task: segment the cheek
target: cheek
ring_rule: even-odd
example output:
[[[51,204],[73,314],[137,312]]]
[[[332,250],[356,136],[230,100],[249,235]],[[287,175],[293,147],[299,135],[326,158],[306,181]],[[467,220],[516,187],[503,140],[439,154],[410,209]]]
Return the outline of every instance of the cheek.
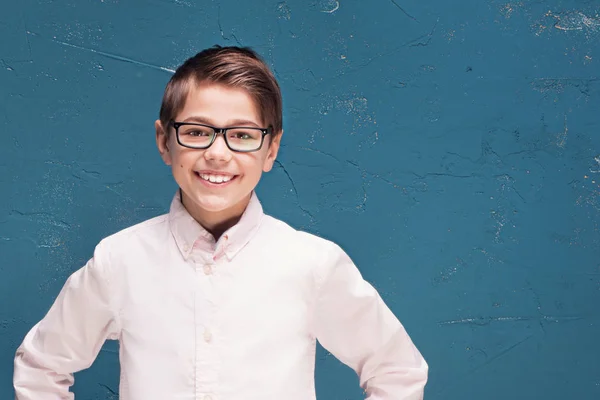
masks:
[[[183,151],[177,151],[172,153],[172,161],[173,169],[179,171],[184,171],[193,168],[193,165],[195,165],[198,157],[198,155],[191,152]]]
[[[262,172],[264,167],[265,157],[259,154],[245,153],[247,154],[240,153],[236,158],[237,166],[240,172],[241,172],[248,177],[259,177]]]

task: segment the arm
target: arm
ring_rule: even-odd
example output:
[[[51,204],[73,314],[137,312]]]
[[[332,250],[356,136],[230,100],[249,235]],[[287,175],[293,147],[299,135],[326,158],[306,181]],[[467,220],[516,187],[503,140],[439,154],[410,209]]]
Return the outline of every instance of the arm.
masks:
[[[89,367],[93,362],[106,338],[116,338],[118,332],[115,315],[112,310],[107,272],[100,253],[97,247],[93,258],[83,267],[70,276],[46,316],[30,330],[16,353],[14,364],[14,386],[17,400],[71,400],[75,397],[68,389],[74,382],[73,373]]]
[[[315,306],[315,326],[316,337],[322,345],[342,362],[355,370],[359,376],[361,386],[367,394],[367,400],[423,400],[424,387],[427,380],[428,366],[399,321],[385,304],[375,289],[363,279],[359,271],[347,255],[336,245],[324,255],[327,259],[326,273],[320,286]]]

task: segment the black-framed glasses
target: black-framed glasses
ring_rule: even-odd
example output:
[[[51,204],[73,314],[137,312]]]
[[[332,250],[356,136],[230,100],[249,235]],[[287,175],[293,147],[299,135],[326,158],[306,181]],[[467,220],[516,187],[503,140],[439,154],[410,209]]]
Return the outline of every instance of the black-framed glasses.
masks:
[[[188,148],[197,149],[205,149],[211,146],[215,141],[218,135],[222,134],[226,144],[229,149],[236,152],[251,152],[259,150],[263,144],[265,136],[272,133],[272,127],[265,128],[249,127],[236,127],[220,128],[198,123],[178,122],[171,120],[170,124],[175,128],[177,140],[180,145]]]

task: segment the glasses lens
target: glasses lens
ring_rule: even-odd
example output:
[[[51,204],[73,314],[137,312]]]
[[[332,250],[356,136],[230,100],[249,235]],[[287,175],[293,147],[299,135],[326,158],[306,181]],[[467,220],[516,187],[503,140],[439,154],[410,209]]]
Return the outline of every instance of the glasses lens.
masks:
[[[179,139],[182,144],[195,147],[204,147],[208,146],[211,142],[214,134],[214,130],[212,128],[198,125],[181,125],[178,129],[179,135]]]
[[[235,150],[242,151],[249,151],[256,150],[260,147],[262,139],[262,132],[260,129],[248,128],[236,128],[227,131],[227,140],[230,147]]]

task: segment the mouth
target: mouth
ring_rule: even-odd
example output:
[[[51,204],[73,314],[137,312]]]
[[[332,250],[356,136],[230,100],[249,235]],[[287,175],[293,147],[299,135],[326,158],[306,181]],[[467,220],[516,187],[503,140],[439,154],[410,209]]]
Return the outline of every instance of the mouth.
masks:
[[[235,180],[239,176],[230,174],[218,173],[207,173],[195,171],[195,175],[199,178],[200,181],[208,185],[213,186],[222,186],[226,185]]]

